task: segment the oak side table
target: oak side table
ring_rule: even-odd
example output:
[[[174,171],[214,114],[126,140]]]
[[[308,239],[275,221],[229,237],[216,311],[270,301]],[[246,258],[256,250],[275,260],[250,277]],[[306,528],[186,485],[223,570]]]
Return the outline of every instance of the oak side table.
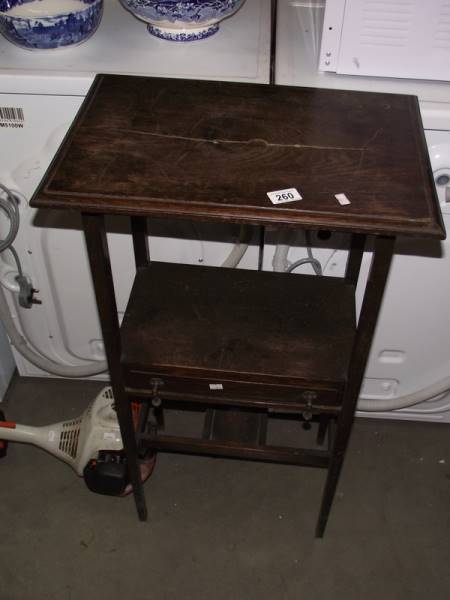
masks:
[[[31,203],[33,207],[81,211],[113,392],[139,519],[148,518],[137,453],[138,444],[157,450],[280,462],[328,469],[316,533],[323,536],[346,450],[359,392],[397,236],[444,239],[445,233],[436,196],[416,98],[411,96],[209,81],[99,75]],[[349,236],[350,253],[344,278],[151,262],[148,250],[146,220],[153,217],[344,232]],[[137,273],[123,321],[119,326],[105,229],[105,214],[130,216]],[[275,413],[318,419],[321,449],[270,445],[266,439],[267,423]],[[205,419],[201,437],[174,435],[164,429],[163,414],[174,406],[198,409]],[[373,247],[372,262],[358,323],[355,308],[355,291],[367,236]],[[157,415],[150,426],[135,432],[130,404],[139,398]],[[266,193],[294,188],[302,198],[286,202],[273,204]],[[343,193],[348,203],[340,204],[335,195]]]

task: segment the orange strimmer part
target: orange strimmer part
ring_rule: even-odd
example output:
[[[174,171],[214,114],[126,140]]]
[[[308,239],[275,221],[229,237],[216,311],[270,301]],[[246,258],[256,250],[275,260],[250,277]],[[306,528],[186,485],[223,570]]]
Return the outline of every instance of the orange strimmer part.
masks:
[[[156,462],[156,452],[153,455],[141,461],[140,462],[141,482],[144,483],[152,475]],[[126,487],[124,491],[121,495],[122,498],[132,493],[132,485],[130,482]]]
[[[0,430],[3,426],[3,428],[8,428],[15,429],[16,425],[15,423],[9,422],[6,421],[3,411],[0,411]],[[6,456],[8,444],[5,440],[1,440],[1,433],[0,435],[0,458],[2,458]]]
[[[144,483],[152,474],[155,466],[156,460],[156,452],[150,456],[140,461],[141,482]],[[132,401],[131,406],[133,422],[135,429],[137,429],[139,422],[140,412],[142,407],[142,403],[138,401]],[[121,495],[123,497],[129,495],[132,491],[132,486],[130,482],[126,487],[124,491]]]

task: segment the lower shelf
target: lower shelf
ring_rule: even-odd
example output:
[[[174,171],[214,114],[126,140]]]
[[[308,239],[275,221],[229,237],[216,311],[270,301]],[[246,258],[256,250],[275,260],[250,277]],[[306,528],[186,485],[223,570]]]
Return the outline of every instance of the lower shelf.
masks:
[[[311,276],[152,262],[137,273],[121,328],[122,346],[122,359],[129,386],[135,388],[143,387],[143,382],[155,373],[167,378],[166,387],[176,387],[176,381],[182,378],[192,386],[196,380],[222,385],[226,391],[227,382],[254,385],[260,384],[301,389],[316,387],[328,390],[340,390],[346,380],[355,331],[355,287],[340,278]]]
[[[162,399],[289,410],[338,413],[341,406],[355,330],[354,286],[339,278],[320,277],[152,262],[137,273],[121,329],[123,366],[127,392],[141,397],[152,394],[156,385]]]

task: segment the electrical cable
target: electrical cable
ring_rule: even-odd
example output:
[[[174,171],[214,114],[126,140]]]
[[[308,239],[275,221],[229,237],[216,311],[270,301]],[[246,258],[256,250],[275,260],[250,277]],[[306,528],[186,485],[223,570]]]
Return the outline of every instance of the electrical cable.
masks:
[[[448,376],[420,390],[397,398],[381,399],[369,399],[360,397],[357,406],[357,410],[371,412],[382,412],[402,409],[410,407],[425,401],[433,399],[450,391],[450,376]]]
[[[62,365],[39,354],[32,349],[25,338],[19,332],[10,314],[4,291],[0,285],[0,316],[11,343],[16,349],[22,355],[34,365],[43,370],[61,377],[70,377],[75,378],[93,376],[108,370],[106,361],[101,361],[85,365],[75,366]]]
[[[438,414],[450,411],[450,403],[442,405],[432,408],[425,408],[423,409],[419,408],[415,408],[409,407],[405,409],[398,409],[401,410],[407,410],[409,414],[420,415],[429,415]],[[430,399],[427,401],[434,402],[439,400],[442,396],[438,396],[436,400]],[[443,394],[446,395],[448,394]]]
[[[304,258],[296,261],[288,266],[286,270],[287,273],[291,273],[295,269],[300,266],[306,264],[311,264],[317,276],[322,276],[322,269],[321,264],[316,258],[309,258]]]
[[[85,377],[99,374],[107,370],[107,361],[100,361],[79,366],[62,365],[39,354],[32,349],[25,338],[18,330],[9,309],[3,288],[0,284],[0,316],[11,343],[27,360],[39,368],[50,373],[63,377]],[[0,183],[0,189],[6,197],[0,194],[0,207],[8,217],[10,225],[6,237],[0,241],[0,253],[9,250],[12,254],[17,264],[19,277],[23,277],[23,271],[18,254],[12,245],[17,235],[20,225],[20,216],[17,198],[7,187]]]
[[[274,254],[272,264],[274,272],[285,272],[289,266],[288,255],[291,246],[287,243],[281,243],[281,239],[285,233],[279,230],[278,239],[279,240],[276,245]]]
[[[21,277],[23,277],[23,273],[21,264],[20,259],[17,252],[13,246],[11,246],[8,248],[15,260],[17,266],[18,274]]]
[[[226,259],[222,262],[221,267],[228,268],[236,268],[240,262],[247,250],[252,236],[252,228],[248,226],[242,225],[240,229],[238,242],[234,244],[232,249]],[[203,264],[205,257],[204,244],[195,223],[191,221],[190,224],[195,235],[201,246],[201,257],[198,261]]]
[[[314,271],[317,276],[322,276],[323,272],[322,271],[322,265],[318,260],[314,258],[312,251],[312,244],[309,230],[305,230],[305,237],[307,253]]]
[[[314,257],[312,251],[311,244],[311,240],[309,231],[305,231],[305,236],[306,248],[308,257],[296,261],[288,266],[285,270],[288,274],[294,270],[298,267],[305,264],[311,264],[314,271],[317,276],[322,276],[322,266],[319,260]]]
[[[240,228],[239,240],[233,247],[229,255],[224,261],[221,266],[227,268],[236,268],[240,262],[247,250],[252,236],[252,231],[251,227],[242,225]]]
[[[288,262],[288,254],[291,247],[288,243],[277,243],[272,262],[273,270],[276,272],[285,272],[290,273],[298,267],[305,264],[311,264],[314,271],[317,276],[322,276],[323,272],[322,266],[319,260],[314,257],[312,252],[310,236],[309,232],[305,232],[305,238],[308,257],[303,258],[291,264]],[[280,232],[281,236],[284,232]]]
[[[2,190],[6,196],[6,198],[0,194],[0,207],[6,214],[10,223],[10,227],[5,239],[0,239],[0,253],[8,249],[12,254],[17,265],[18,272],[19,276],[23,276],[22,268],[18,254],[12,245],[17,235],[20,224],[20,217],[18,205],[18,200],[16,197],[7,187],[0,183],[0,190]]]

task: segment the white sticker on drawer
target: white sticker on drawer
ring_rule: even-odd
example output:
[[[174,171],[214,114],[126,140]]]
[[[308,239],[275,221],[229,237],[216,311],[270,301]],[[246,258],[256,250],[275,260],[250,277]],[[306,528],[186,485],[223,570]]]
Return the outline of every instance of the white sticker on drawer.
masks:
[[[278,204],[290,202],[298,200],[302,200],[302,197],[296,188],[289,188],[287,189],[279,190],[266,193],[273,204]]]
[[[210,383],[209,386],[210,390],[223,390],[223,384],[219,383]]]
[[[342,206],[347,205],[348,205],[351,203],[347,196],[343,193],[338,193],[340,194],[335,194],[335,197]]]

